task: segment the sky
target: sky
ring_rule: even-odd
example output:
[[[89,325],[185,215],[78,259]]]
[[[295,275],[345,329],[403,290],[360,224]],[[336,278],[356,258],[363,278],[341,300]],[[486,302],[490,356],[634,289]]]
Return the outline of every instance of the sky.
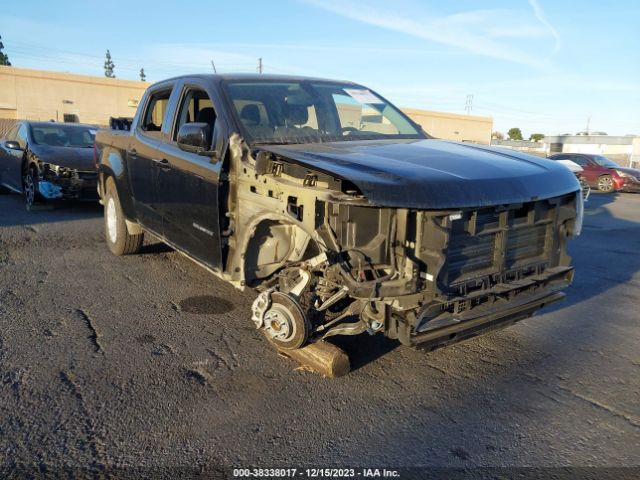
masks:
[[[371,88],[399,106],[466,114],[467,95],[472,95],[470,114],[494,117],[494,129],[505,133],[511,127],[520,127],[527,138],[530,133],[559,134],[580,132],[587,128],[613,135],[640,134],[640,1],[463,0],[447,2],[426,0],[362,0],[164,1],[70,1],[3,0],[0,10],[0,35],[13,66],[102,76],[106,49],[111,51],[117,78],[138,80],[141,67],[151,82],[186,73],[213,72],[212,59],[218,72],[256,72],[259,57],[263,59],[263,73],[304,75],[356,81]]]

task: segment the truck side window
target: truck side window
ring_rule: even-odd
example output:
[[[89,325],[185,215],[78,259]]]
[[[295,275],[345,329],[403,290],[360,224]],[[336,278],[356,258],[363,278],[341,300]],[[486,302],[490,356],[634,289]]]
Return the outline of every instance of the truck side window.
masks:
[[[146,135],[158,138],[161,138],[162,123],[164,119],[171,92],[171,88],[152,94],[148,102],[141,122],[140,129],[145,132]]]
[[[205,91],[197,88],[188,88],[182,98],[179,110],[178,119],[171,139],[176,142],[179,129],[186,123],[191,123],[196,122],[209,124],[210,128],[210,132],[213,132],[216,116],[212,101]]]

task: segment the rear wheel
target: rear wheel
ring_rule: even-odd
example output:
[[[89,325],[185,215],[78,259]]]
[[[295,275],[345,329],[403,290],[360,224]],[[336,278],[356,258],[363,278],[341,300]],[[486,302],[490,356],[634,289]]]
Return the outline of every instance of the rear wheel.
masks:
[[[604,175],[598,178],[598,187],[599,191],[606,193],[611,193],[614,189],[614,185],[612,177],[609,175]]]
[[[111,252],[116,256],[138,253],[142,246],[144,236],[143,233],[133,235],[129,233],[121,207],[115,185],[112,179],[107,180],[104,202],[104,218],[106,242]]]

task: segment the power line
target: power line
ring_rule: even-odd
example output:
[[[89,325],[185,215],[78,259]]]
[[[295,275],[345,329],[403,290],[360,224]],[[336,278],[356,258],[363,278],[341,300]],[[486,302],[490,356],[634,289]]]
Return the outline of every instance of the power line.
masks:
[[[33,60],[45,60],[58,61],[61,63],[71,64],[81,62],[95,61],[100,62],[105,59],[103,55],[85,53],[76,51],[54,48],[22,42],[11,42],[11,53],[18,57],[22,57]],[[151,67],[162,68],[163,70],[184,71],[184,69],[203,68],[203,64],[191,62],[167,61],[157,60],[153,62],[146,57],[143,62]],[[133,70],[137,71],[143,59],[135,59],[128,57],[123,57],[116,54],[114,58],[121,70],[129,67]],[[231,63],[222,65],[228,68],[236,68],[249,69],[251,65],[250,63]],[[216,65],[216,69],[220,65]]]

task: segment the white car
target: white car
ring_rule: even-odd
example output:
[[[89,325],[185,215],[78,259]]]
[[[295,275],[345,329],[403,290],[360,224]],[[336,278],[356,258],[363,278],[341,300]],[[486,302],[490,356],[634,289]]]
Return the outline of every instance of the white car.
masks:
[[[582,175],[583,169],[580,165],[570,160],[566,159],[555,160],[555,161],[562,164],[575,174],[579,181],[582,189],[584,201],[587,201],[590,194],[590,188],[588,184]]]

